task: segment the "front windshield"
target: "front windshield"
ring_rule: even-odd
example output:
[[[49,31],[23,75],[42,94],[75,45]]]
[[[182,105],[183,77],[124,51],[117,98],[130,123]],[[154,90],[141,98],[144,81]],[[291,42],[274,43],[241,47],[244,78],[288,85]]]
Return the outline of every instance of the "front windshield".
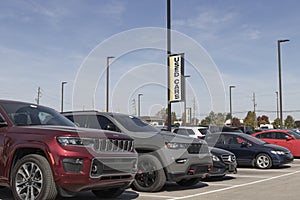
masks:
[[[288,133],[293,136],[297,139],[300,139],[300,133],[299,133],[295,131],[289,131]]]
[[[114,115],[113,117],[126,129],[129,131],[134,132],[159,132],[159,130],[147,123],[142,120],[141,119],[134,116],[126,115]]]
[[[1,104],[1,105],[6,112],[8,116],[11,120],[15,126],[23,126],[44,125],[51,125],[66,126],[70,126],[74,127],[76,125],[56,111],[50,108],[32,104],[14,102],[12,103],[5,103]]]

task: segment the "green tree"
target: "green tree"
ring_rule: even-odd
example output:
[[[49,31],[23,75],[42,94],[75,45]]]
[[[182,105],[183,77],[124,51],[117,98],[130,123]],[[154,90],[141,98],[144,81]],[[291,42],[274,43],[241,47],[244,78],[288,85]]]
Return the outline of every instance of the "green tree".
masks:
[[[229,113],[227,113],[225,119],[225,121],[231,119],[232,119],[232,115]]]
[[[256,114],[254,112],[250,111],[249,111],[246,116],[244,120],[244,126],[249,126],[253,128],[255,128],[257,126],[256,121]]]
[[[276,118],[272,124],[275,129],[279,128],[280,126],[280,119],[278,118]]]
[[[211,111],[208,116],[204,118],[201,122],[201,125],[205,125],[208,126],[208,125],[223,126],[224,124],[225,118],[224,114],[220,113],[215,114],[213,111]]]
[[[177,121],[176,113],[175,112],[171,112],[171,124],[174,125],[174,121]]]
[[[292,116],[288,115],[286,119],[284,121],[284,126],[287,128],[294,128],[295,126],[295,121]]]

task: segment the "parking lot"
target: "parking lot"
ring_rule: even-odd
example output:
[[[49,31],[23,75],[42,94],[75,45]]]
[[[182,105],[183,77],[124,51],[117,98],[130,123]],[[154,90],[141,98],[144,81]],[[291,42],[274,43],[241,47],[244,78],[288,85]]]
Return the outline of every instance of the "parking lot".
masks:
[[[118,199],[160,200],[194,199],[213,200],[221,199],[222,200],[242,199],[246,200],[251,199],[259,200],[264,199],[280,200],[284,199],[289,200],[294,200],[299,199],[300,191],[299,193],[300,183],[300,159],[295,159],[293,163],[279,168],[265,170],[261,170],[252,168],[238,168],[238,174],[231,174],[220,180],[212,180],[200,182],[196,186],[187,188],[178,186],[177,184],[171,183],[167,183],[161,192],[153,193],[148,193],[136,192],[130,189],[121,195]],[[91,192],[81,192],[75,198],[69,198],[73,200],[90,199],[96,199]],[[8,189],[2,189],[0,193],[0,200],[13,200],[11,193]]]

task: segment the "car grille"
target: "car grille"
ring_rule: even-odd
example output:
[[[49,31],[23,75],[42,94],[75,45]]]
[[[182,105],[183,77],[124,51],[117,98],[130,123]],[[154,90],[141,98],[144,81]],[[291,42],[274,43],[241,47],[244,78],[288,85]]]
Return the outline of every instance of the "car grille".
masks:
[[[97,140],[95,145],[94,146],[94,150],[98,152],[129,152],[133,151],[134,147],[134,142],[130,140],[109,139],[108,139],[101,139]]]
[[[112,178],[124,178],[120,176],[122,176],[132,174],[134,174],[136,171],[137,158],[94,158],[92,162],[91,170],[90,175],[92,178],[96,178],[103,177],[100,179],[105,179],[105,177]]]
[[[200,154],[198,153],[202,154],[202,153],[204,154],[205,152],[205,154],[209,152],[208,147],[209,146],[197,143],[193,143],[189,145],[188,149],[188,153],[193,154]]]
[[[236,161],[236,159],[234,155],[229,155],[225,154],[227,155],[222,155],[221,157],[224,163],[231,163]]]

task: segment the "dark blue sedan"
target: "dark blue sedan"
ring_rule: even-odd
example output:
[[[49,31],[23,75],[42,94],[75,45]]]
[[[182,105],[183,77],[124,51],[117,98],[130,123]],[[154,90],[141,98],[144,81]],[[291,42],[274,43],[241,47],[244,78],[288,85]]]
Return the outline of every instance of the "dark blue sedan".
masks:
[[[278,166],[283,165],[289,163],[293,161],[293,156],[289,150],[283,147],[278,146],[267,143],[252,136],[242,133],[236,133],[225,132],[221,133],[215,133],[206,135],[205,139],[209,145],[219,148],[227,150],[235,154],[238,166],[251,166],[256,167],[262,169],[270,168],[273,166]]]

